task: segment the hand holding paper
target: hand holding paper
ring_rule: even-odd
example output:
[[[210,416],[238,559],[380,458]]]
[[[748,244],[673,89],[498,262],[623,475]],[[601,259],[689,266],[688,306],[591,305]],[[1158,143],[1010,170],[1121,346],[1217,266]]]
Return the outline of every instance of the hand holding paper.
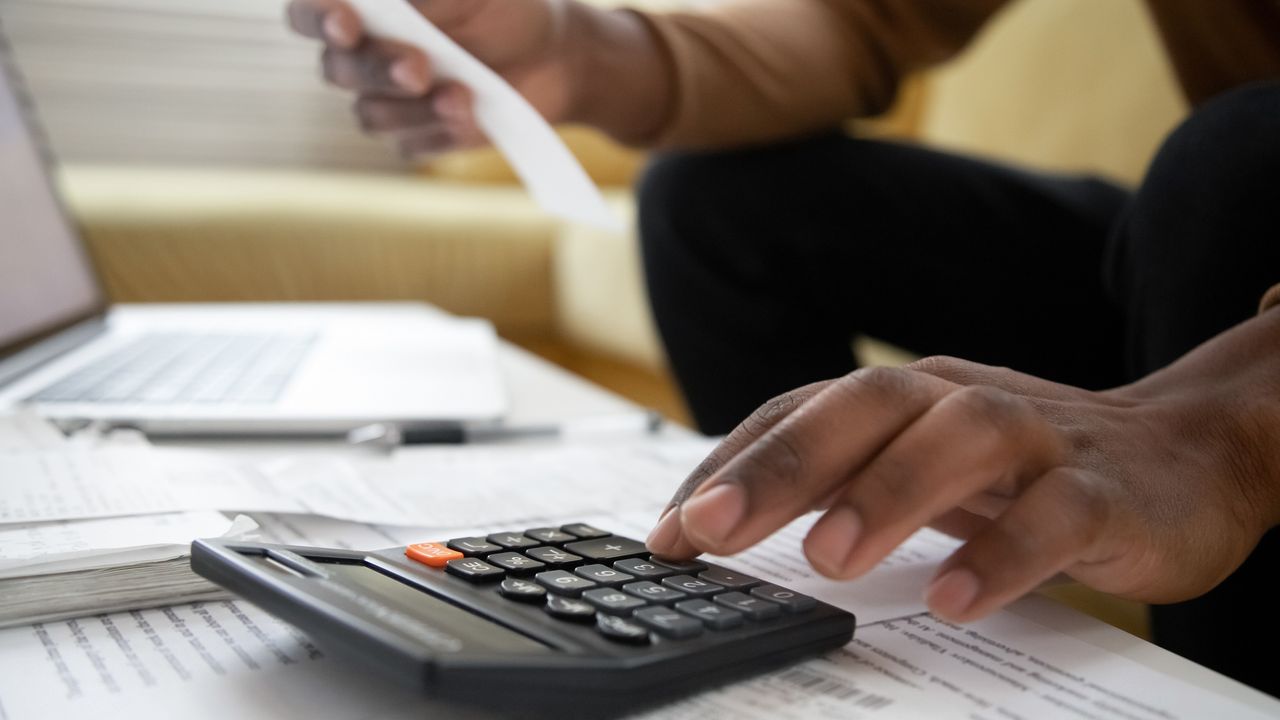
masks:
[[[350,0],[349,4],[359,15],[365,31],[374,37],[407,45],[422,51],[430,59],[432,79],[454,81],[466,86],[474,97],[473,109],[478,126],[509,161],[536,201],[550,213],[568,219],[613,229],[619,228],[619,222],[581,166],[534,107],[505,80],[434,25],[404,0]],[[352,85],[332,76],[332,62],[330,78],[340,85]],[[295,17],[295,27],[303,23]]]

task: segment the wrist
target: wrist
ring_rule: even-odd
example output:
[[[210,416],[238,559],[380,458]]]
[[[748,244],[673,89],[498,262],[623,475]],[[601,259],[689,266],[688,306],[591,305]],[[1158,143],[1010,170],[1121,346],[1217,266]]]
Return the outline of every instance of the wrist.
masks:
[[[1253,517],[1240,517],[1241,521],[1258,520],[1262,532],[1280,525],[1280,453],[1274,449],[1280,445],[1280,354],[1273,350],[1280,346],[1280,308],[1255,317],[1202,344],[1169,366],[1114,392],[1126,401],[1174,410],[1182,419],[1166,429],[1169,443],[1208,444],[1217,460],[1212,465],[1233,480],[1245,502],[1241,510]]]
[[[604,9],[573,0],[552,0],[562,3],[560,51],[569,95],[564,121],[594,126],[627,144],[644,144],[659,135],[670,113],[672,89],[670,63],[665,51],[643,17],[630,10]]]

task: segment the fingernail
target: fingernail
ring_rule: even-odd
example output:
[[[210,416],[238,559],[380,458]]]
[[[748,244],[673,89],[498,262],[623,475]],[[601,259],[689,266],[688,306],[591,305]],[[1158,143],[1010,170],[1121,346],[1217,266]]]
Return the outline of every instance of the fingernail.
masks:
[[[805,541],[805,549],[811,563],[826,575],[839,576],[845,574],[845,567],[862,531],[862,523],[858,512],[848,505],[839,505],[828,511],[811,530]]]
[[[389,72],[392,81],[403,90],[415,93],[423,93],[426,89],[425,79],[419,71],[419,66],[410,59],[402,59],[393,63]]]
[[[974,602],[980,590],[980,582],[976,574],[966,568],[956,568],[945,573],[936,579],[927,590],[924,597],[930,610],[946,619],[960,619]]]
[[[732,482],[725,482],[710,489],[685,502],[681,507],[681,521],[686,532],[695,531],[704,540],[714,543],[723,542],[741,522],[747,511],[747,497],[745,491],[739,484]]]
[[[342,22],[338,14],[334,13],[330,13],[324,18],[323,25],[325,34],[331,42],[343,46],[350,46],[355,44],[357,38],[353,37],[349,30]]]
[[[679,513],[674,511],[678,506],[672,505],[664,513],[646,540],[646,545],[651,551],[659,553],[670,550],[678,538],[679,532]]]

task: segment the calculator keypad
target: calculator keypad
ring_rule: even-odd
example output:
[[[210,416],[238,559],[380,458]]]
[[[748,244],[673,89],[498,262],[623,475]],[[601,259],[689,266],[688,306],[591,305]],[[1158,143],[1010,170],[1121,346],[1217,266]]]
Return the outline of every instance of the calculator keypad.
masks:
[[[539,572],[535,577],[536,582],[555,594],[573,597],[580,596],[583,591],[596,587],[596,583],[563,570]]]
[[[587,589],[583,594],[583,599],[595,606],[600,612],[620,616],[629,616],[637,609],[645,607],[649,604],[644,600],[616,589],[608,588]]]
[[[520,549],[538,546],[540,542],[519,532],[503,532],[501,533],[495,533],[486,537],[487,541],[507,549]]]
[[[477,558],[463,558],[449,561],[446,565],[447,572],[473,582],[483,582],[502,578],[505,574],[504,570]]]
[[[686,615],[669,608],[661,607],[650,607],[636,611],[635,618],[663,636],[673,638],[684,638],[693,637],[701,634],[703,627],[701,622]]]
[[[635,576],[626,573],[601,564],[582,565],[573,570],[579,576],[601,585],[610,586],[619,585],[636,580]]]
[[[716,594],[724,590],[724,588],[706,580],[697,579],[687,575],[678,575],[662,579],[661,584],[674,590],[696,597],[704,597]]]
[[[614,560],[643,555],[647,553],[647,547],[641,542],[625,538],[615,537],[608,537],[566,544],[565,550],[593,560],[601,561]]]
[[[547,565],[556,566],[571,566],[581,562],[582,558],[557,547],[537,547],[525,551],[524,554],[541,562]]]
[[[507,552],[503,553],[497,553],[487,556],[486,561],[512,573],[519,574],[525,574],[545,569],[546,564],[515,552]]]
[[[615,615],[597,614],[597,628],[601,635],[617,642],[634,645],[647,645],[650,641],[648,629],[642,625]]]
[[[539,585],[528,580],[516,578],[507,578],[499,585],[499,592],[506,598],[522,602],[541,603],[547,595],[546,589]]]
[[[696,637],[705,631],[721,632],[790,614],[804,613],[817,607],[817,600],[744,574],[696,561],[681,561],[652,557],[642,543],[580,522],[553,528],[537,528],[450,540],[446,543],[421,543],[406,547],[405,556],[475,584],[501,580],[496,593],[512,601],[541,604],[547,614],[558,619],[583,623],[593,622],[600,635],[618,643],[647,645],[655,635],[674,640]]]
[[[611,535],[611,533],[583,523],[564,524],[560,529],[562,532],[567,533],[581,539],[591,539],[607,537]]]
[[[581,600],[555,595],[548,595],[545,607],[547,613],[557,618],[578,622],[586,622],[591,620],[596,614],[594,606]]]
[[[618,561],[612,564],[614,568],[643,579],[655,580],[675,574],[673,570],[662,565],[657,564],[648,559],[635,558]]]
[[[542,544],[561,544],[579,539],[577,536],[571,535],[556,528],[534,528],[526,530],[523,534],[537,541]]]
[[[725,630],[740,626],[746,621],[743,613],[723,605],[716,604],[704,599],[696,599],[676,603],[675,609],[699,620],[710,629],[717,630]]]
[[[462,553],[468,557],[482,556],[491,553],[497,552],[503,549],[501,546],[488,542],[487,538],[479,537],[470,537],[468,538],[458,538],[448,541],[447,546],[454,550]]]
[[[685,593],[648,581],[641,581],[623,585],[623,590],[652,603],[663,604],[673,603],[687,598]]]
[[[713,601],[745,614],[748,618],[758,621],[771,619],[781,614],[780,606],[763,599],[746,595],[740,592],[730,592],[712,597]]]
[[[665,567],[676,573],[693,575],[709,569],[706,564],[693,560],[682,561],[649,556],[652,562]]]

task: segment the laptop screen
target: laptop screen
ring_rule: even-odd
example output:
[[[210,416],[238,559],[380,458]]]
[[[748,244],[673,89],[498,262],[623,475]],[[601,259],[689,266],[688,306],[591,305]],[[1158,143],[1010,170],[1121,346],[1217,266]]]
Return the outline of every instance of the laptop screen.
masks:
[[[102,298],[95,273],[77,233],[65,215],[51,180],[41,145],[33,130],[33,124],[3,38],[0,36],[0,352],[94,313],[101,306]]]

